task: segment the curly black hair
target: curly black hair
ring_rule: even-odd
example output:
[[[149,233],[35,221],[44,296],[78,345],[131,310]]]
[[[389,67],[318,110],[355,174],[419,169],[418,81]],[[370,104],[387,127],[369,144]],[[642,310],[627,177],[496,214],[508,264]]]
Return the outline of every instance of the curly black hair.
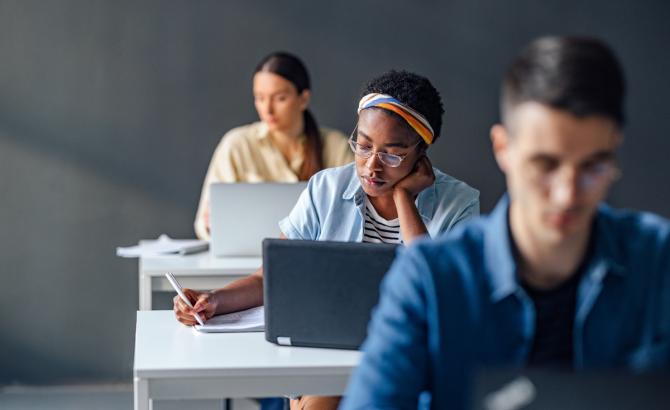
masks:
[[[380,93],[390,95],[423,115],[427,120],[433,129],[435,134],[433,142],[439,137],[442,124],[442,117],[444,110],[441,97],[439,93],[427,78],[404,70],[390,70],[371,80],[365,85],[362,91],[361,97],[371,93]],[[383,110],[388,114],[396,116],[404,123],[400,116],[390,111]]]

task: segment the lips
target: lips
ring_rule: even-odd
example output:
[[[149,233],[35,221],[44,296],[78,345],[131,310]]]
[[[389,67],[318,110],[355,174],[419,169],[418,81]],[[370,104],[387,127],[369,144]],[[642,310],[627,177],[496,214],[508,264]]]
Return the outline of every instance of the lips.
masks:
[[[550,224],[556,228],[560,229],[568,226],[572,224],[576,220],[578,216],[576,212],[561,212],[559,213],[551,214],[548,218]]]
[[[387,182],[383,180],[378,178],[368,177],[362,176],[361,178],[364,182],[366,184],[369,186],[374,187],[379,187],[386,183]]]

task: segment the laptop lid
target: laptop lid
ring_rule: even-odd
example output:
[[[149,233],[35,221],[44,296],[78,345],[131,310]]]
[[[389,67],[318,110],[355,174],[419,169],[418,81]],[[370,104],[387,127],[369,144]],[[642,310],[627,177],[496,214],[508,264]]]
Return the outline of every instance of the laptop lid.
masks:
[[[667,409],[670,395],[670,373],[664,372],[635,374],[621,370],[583,370],[579,371],[548,369],[510,369],[484,368],[475,372],[471,408],[476,409],[495,410],[540,409],[545,410],[562,409],[615,409],[622,410],[651,409]]]
[[[281,234],[278,224],[280,220],[287,216],[295,205],[301,193],[306,187],[306,182],[298,183],[215,183],[210,186],[210,221],[211,241],[210,246],[212,254],[216,256],[260,256],[262,252],[262,240],[267,237],[272,238],[278,238]]]
[[[357,349],[365,338],[372,308],[377,304],[380,282],[392,263],[397,245],[341,242],[265,239],[263,243],[265,334],[267,340],[279,344],[299,346]]]

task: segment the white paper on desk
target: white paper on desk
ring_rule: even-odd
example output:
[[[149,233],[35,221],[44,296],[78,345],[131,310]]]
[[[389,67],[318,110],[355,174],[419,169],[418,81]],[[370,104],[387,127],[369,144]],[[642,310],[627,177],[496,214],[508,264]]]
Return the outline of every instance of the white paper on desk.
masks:
[[[207,333],[228,332],[251,332],[264,330],[264,308],[261,306],[242,311],[221,315],[215,316],[206,321],[204,325],[195,325],[194,328],[198,331]]]
[[[156,240],[152,241],[148,241],[139,245],[127,247],[117,247],[116,254],[121,257],[134,257],[155,256],[173,254],[185,254],[200,251],[205,251],[208,247],[208,241],[193,239],[177,240],[163,234]]]

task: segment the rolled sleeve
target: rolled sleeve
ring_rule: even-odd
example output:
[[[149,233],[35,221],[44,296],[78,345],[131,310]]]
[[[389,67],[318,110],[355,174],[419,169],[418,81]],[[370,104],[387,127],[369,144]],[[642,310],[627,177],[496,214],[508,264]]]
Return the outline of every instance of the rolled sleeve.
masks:
[[[279,222],[279,227],[282,233],[289,239],[317,240],[320,230],[320,224],[317,210],[313,198],[314,189],[315,189],[314,179],[312,178],[305,189],[301,194],[296,204],[288,216]]]

